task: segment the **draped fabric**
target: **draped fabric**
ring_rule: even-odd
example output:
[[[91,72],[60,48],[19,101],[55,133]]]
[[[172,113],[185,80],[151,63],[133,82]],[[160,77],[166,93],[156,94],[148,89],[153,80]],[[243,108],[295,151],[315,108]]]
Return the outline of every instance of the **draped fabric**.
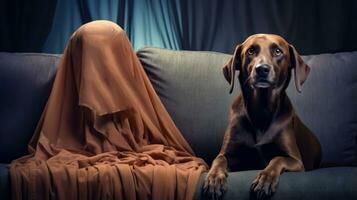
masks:
[[[66,48],[58,69],[50,96],[34,135],[29,144],[30,154],[12,162],[10,169],[13,199],[128,199],[192,199],[200,173],[208,168],[202,159],[196,157],[168,114],[152,86],[128,40],[124,31],[116,24],[106,21],[96,21],[84,25],[73,34]]]
[[[93,20],[104,19],[112,21],[123,27],[133,45],[135,50],[145,46],[150,46],[174,49],[220,51],[218,52],[232,53],[234,46],[242,41],[251,34],[260,33],[273,33],[281,35],[291,43],[303,54],[311,54],[331,52],[350,51],[357,50],[357,11],[357,1],[351,0],[342,1],[338,0],[327,1],[323,0],[304,1],[298,0],[288,0],[284,1],[274,0],[269,1],[255,0],[226,0],[222,1],[210,0],[110,0],[103,1],[89,0],[63,0],[49,1],[39,0],[37,4],[30,3],[16,4],[0,6],[0,14],[6,15],[0,19],[1,28],[0,33],[0,51],[31,51],[53,53],[62,53],[67,42],[71,35],[80,25]],[[25,12],[31,7],[34,12]]]

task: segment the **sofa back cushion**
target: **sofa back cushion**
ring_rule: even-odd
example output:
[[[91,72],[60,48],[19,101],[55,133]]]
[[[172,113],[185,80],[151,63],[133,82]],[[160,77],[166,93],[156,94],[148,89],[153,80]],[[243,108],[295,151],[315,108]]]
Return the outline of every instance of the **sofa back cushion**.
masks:
[[[173,119],[198,156],[203,157],[209,164],[219,151],[228,119],[228,110],[240,87],[238,82],[232,95],[228,94],[229,86],[222,74],[222,67],[229,59],[231,55],[211,52],[176,51],[154,48],[143,48],[137,53],[156,90]],[[301,95],[296,91],[294,84],[290,84],[287,92],[298,114],[302,120],[317,136],[322,146],[324,163],[330,163],[349,164],[356,163],[357,155],[357,52],[349,53],[326,54],[302,57],[311,68],[311,73],[304,85]]]
[[[333,163],[344,164],[357,164],[357,52],[344,52],[346,53],[327,54],[315,55],[302,57],[311,68],[310,74],[303,87],[302,93],[300,95],[291,84],[287,92],[298,114],[303,121],[318,137],[322,146],[323,154],[323,164]]]
[[[177,126],[180,130],[195,152],[197,156],[201,157],[210,162],[218,152],[222,142],[225,128],[227,124],[228,109],[234,95],[229,95],[229,90],[228,85],[222,74],[221,68],[231,56],[226,54],[207,52],[175,51],[163,49],[151,48],[145,48],[138,51],[138,55],[154,87]]]
[[[7,163],[14,159],[27,154],[27,145],[33,133],[41,114],[50,92],[55,71],[59,56],[43,54],[15,53],[0,53],[0,163]]]
[[[219,151],[223,138],[224,131],[227,124],[228,110],[235,96],[240,91],[237,83],[233,94],[228,94],[229,86],[222,74],[221,68],[229,59],[231,55],[211,52],[176,51],[154,48],[143,48],[137,53],[150,79],[163,102],[175,122],[198,156],[203,157],[209,164]],[[323,152],[323,163],[357,164],[357,52],[349,53],[325,54],[302,57],[312,69],[310,75],[305,83],[301,94],[297,93],[293,84],[289,85],[287,92],[297,112],[302,120],[317,136],[322,144]],[[27,145],[32,135],[47,100],[60,56],[56,55],[37,54],[0,53],[0,144],[0,163],[6,163],[27,153]]]

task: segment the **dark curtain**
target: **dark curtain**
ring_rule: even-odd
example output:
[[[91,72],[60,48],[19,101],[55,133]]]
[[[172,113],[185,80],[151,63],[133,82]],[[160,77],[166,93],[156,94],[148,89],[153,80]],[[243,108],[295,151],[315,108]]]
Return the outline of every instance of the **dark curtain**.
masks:
[[[351,0],[312,0],[308,1],[290,0],[224,0],[220,1],[214,0],[108,0],[102,1],[89,0],[25,1],[14,0],[1,6],[1,27],[1,51],[31,51],[53,53],[61,53],[74,30],[84,23],[94,20],[104,19],[116,22],[125,29],[133,45],[136,50],[145,46],[151,46],[175,49],[216,51],[231,53],[235,45],[242,42],[249,35],[257,33],[272,33],[281,35],[291,43],[303,54],[313,54],[330,52],[351,51],[357,50],[357,1]]]
[[[0,51],[17,52],[41,52],[44,44],[52,26],[52,22],[56,5],[56,0],[0,0]]]
[[[183,49],[198,50],[210,50],[224,52],[232,52],[236,43],[240,43],[251,34],[260,33],[272,33],[281,35],[294,45],[304,54],[312,54],[329,52],[350,51],[357,50],[357,1],[349,0],[340,1],[318,0],[305,1],[291,0],[272,0],[268,1],[258,0],[224,0],[220,1],[212,0],[182,0],[184,42]]]
[[[120,25],[125,29],[135,49],[138,49],[145,46],[151,46],[168,48],[173,49],[182,49],[182,40],[183,42],[182,33],[181,6],[180,0],[119,0],[119,9],[122,13],[123,20],[118,20]]]
[[[71,34],[81,25],[90,21],[103,19],[112,21],[118,23],[126,32],[136,50],[142,47],[147,46],[161,47],[173,49],[182,49],[182,28],[180,0],[108,0],[104,1],[86,0],[58,0],[51,31],[43,47],[43,52],[52,53],[62,53],[63,50]]]
[[[42,49],[42,52],[51,53],[62,53],[69,39],[73,32],[83,24],[93,20],[103,19],[112,21],[116,22],[118,13],[118,0],[57,0],[57,4],[56,9],[54,12],[54,17],[51,30],[47,37]]]

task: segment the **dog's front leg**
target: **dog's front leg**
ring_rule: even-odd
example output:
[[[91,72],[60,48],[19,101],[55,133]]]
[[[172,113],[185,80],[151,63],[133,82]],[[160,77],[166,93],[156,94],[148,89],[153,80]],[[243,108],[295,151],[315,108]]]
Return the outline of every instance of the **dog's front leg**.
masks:
[[[288,171],[304,171],[304,167],[299,150],[298,149],[295,138],[294,133],[286,132],[281,135],[278,139],[277,143],[280,147],[280,148],[286,152],[287,156],[278,156],[273,158],[266,167],[265,169],[258,173],[257,177],[255,179],[252,183],[251,187],[251,191],[257,199],[264,199],[268,198],[273,195],[276,191],[278,184],[280,176],[283,172]]]
[[[233,111],[230,116],[230,122],[225,132],[224,138],[220,152],[216,158],[215,158],[207,175],[204,182],[203,189],[204,194],[210,199],[222,199],[223,195],[227,189],[226,182],[228,174],[227,175],[228,162],[226,157],[226,153],[234,149],[234,145],[235,143],[233,135],[239,130],[239,125],[237,116]]]
[[[260,172],[258,174],[254,181],[252,182],[251,189],[252,193],[254,194],[257,199],[265,199],[273,195],[276,191],[281,173],[285,171],[303,171],[303,166],[300,161],[297,160],[293,158],[288,157],[284,157],[278,156],[280,157],[275,157],[271,160],[266,168]]]
[[[227,188],[226,189],[227,169],[227,160],[225,156],[221,154],[219,154],[214,160],[210,169],[205,179],[203,189],[205,194],[211,199],[220,199],[223,195]]]

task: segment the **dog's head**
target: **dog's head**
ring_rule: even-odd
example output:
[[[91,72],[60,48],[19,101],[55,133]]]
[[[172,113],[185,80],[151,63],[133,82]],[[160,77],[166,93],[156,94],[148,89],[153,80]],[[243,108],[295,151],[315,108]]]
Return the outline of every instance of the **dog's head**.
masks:
[[[232,92],[234,85],[235,70],[239,70],[239,79],[242,87],[247,85],[253,89],[280,89],[287,85],[290,78],[290,70],[294,70],[296,90],[301,93],[301,87],[305,80],[307,79],[310,69],[304,62],[294,47],[291,45],[281,37],[277,35],[267,34],[257,34],[249,37],[241,44],[236,46],[233,56],[223,68],[223,72],[226,79],[231,85],[230,93]]]

